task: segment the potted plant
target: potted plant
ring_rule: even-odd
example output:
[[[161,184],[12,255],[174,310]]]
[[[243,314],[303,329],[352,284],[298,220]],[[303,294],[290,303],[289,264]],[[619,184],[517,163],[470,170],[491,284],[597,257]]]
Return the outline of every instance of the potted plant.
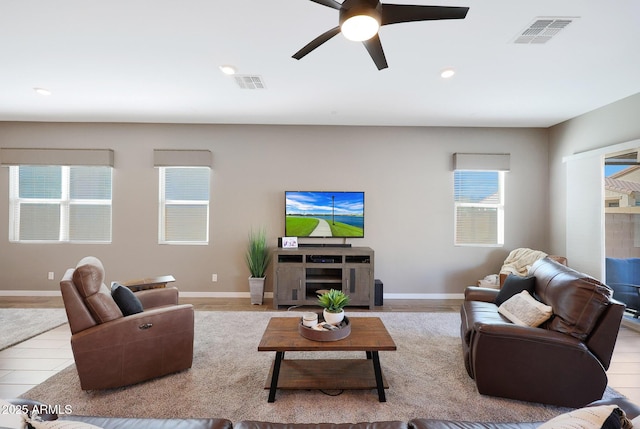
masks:
[[[251,304],[262,304],[264,292],[264,283],[266,275],[266,271],[270,261],[270,253],[267,245],[266,232],[263,228],[254,233],[253,229],[249,234],[249,240],[246,253],[246,262],[250,272],[249,283],[250,288]]]
[[[323,314],[325,322],[332,325],[337,325],[341,323],[344,318],[344,312],[343,308],[349,303],[350,297],[340,290],[332,289],[318,297],[318,303],[323,309]]]

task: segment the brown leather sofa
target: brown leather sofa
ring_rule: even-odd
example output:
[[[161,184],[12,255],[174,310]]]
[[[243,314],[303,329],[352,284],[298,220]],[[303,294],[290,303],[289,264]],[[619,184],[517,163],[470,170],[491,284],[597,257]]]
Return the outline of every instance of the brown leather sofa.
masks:
[[[500,314],[494,302],[500,290],[469,286],[465,291],[465,300],[461,307],[461,333],[464,361],[468,374],[475,380],[479,393],[494,396],[571,407],[581,407],[593,401],[601,399],[607,385],[606,371],[609,366],[625,306],[611,298],[612,290],[595,279],[547,258],[534,262],[529,274],[535,277],[533,296],[553,309],[553,317],[538,327],[518,326]]]
[[[230,420],[215,418],[165,419],[141,418],[123,418],[71,415],[67,416],[60,416],[60,420],[71,420],[90,424],[106,429],[134,428],[139,429],[536,429],[544,422],[514,422],[502,423],[446,420],[423,418],[416,418],[407,422],[401,421],[360,422],[356,423],[279,423],[259,421],[241,421],[234,424]],[[624,398],[615,398],[607,401],[597,401],[590,405],[599,405],[614,404],[624,411],[629,420],[636,418],[640,413],[640,407]],[[44,404],[39,402],[25,399],[11,399],[11,403],[32,409]],[[49,421],[58,419],[57,414],[44,414],[41,419]]]
[[[112,297],[109,289],[104,283],[104,268],[100,260],[94,257],[86,257],[81,260],[75,268],[68,269],[60,283],[61,291],[72,335],[71,342],[75,363],[83,390],[105,389],[128,385],[190,368],[193,360],[194,312],[192,305],[178,305],[178,290],[174,288],[152,289],[135,293],[142,306],[142,312],[125,316]]]
[[[505,423],[483,422],[464,422],[449,420],[425,419],[414,419],[409,422],[409,429],[536,429],[545,422],[512,422]],[[622,397],[609,400],[602,400],[589,404],[589,406],[606,405],[612,404],[617,406],[624,411],[627,419],[632,420],[640,415],[640,406],[637,405]],[[563,428],[572,427],[587,427],[588,425],[581,426],[579,423],[572,426],[566,423],[558,426]]]

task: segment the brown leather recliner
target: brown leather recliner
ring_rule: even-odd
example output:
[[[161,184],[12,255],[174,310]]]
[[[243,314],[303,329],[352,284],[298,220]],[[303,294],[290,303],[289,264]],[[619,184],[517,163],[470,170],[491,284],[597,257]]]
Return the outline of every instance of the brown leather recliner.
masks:
[[[469,287],[465,290],[465,300],[461,307],[461,333],[465,366],[469,375],[475,380],[479,393],[488,395],[569,407],[581,407],[593,401],[601,399],[607,385],[607,370],[609,366],[625,306],[611,298],[611,289],[599,281],[545,257],[534,263],[529,272],[535,279],[533,295],[540,301],[553,308],[553,317],[539,327],[518,326],[500,314],[494,300],[500,292],[496,289]]]
[[[109,289],[104,283],[104,269],[100,260],[94,257],[86,257],[81,260],[75,268],[68,269],[60,283],[62,295],[72,335],[71,344],[82,390],[89,390],[113,388],[132,384],[190,368],[193,360],[194,312],[192,305],[178,305],[178,292],[177,288],[152,289],[135,293],[142,304],[144,311],[126,316],[122,312],[112,297]]]

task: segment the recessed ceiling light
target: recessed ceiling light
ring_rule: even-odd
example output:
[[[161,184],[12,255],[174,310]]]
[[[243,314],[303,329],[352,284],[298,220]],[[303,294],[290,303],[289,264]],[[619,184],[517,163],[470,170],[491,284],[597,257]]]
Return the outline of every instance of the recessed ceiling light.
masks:
[[[233,75],[236,73],[236,69],[234,66],[228,65],[223,65],[219,66],[219,68],[224,74],[229,75]]]
[[[455,74],[455,70],[451,69],[452,68],[448,68],[441,71],[441,77],[447,79],[453,77]]]
[[[52,92],[46,89],[42,88],[33,88],[35,92],[39,94],[40,95],[46,96],[50,96],[52,93]]]

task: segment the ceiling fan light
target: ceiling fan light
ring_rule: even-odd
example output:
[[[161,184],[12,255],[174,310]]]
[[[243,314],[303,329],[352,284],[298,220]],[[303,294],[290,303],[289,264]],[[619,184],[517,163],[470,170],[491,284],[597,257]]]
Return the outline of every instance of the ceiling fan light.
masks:
[[[355,15],[345,20],[341,26],[341,31],[345,38],[352,41],[364,41],[370,39],[378,32],[380,25],[379,21],[373,17],[368,15]]]

